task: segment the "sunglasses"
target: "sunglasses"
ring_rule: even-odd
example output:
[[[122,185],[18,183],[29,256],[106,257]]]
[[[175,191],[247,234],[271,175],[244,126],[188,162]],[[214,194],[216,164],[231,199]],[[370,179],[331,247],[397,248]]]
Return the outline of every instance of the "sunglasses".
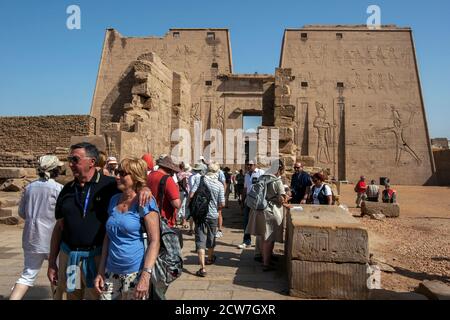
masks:
[[[68,156],[67,158],[70,163],[78,164],[82,159],[90,159],[90,157],[81,158],[77,156]]]
[[[294,167],[294,169],[301,169],[301,167]]]
[[[117,176],[124,177],[130,174],[126,172],[126,171],[118,169],[117,168],[114,172],[115,175]]]

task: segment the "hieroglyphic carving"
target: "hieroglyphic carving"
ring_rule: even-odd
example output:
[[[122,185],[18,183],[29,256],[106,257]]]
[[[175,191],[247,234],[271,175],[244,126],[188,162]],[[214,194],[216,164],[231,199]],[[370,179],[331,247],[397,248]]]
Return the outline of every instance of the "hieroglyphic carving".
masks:
[[[364,66],[374,66],[378,65],[391,66],[402,66],[409,67],[412,63],[412,56],[410,48],[402,48],[387,46],[386,47],[380,46],[370,47],[372,46],[358,47],[345,47],[339,44],[336,48],[330,48],[326,45],[310,45],[302,47],[288,46],[287,54],[289,59],[295,59],[308,60],[318,65],[326,66],[330,65],[344,65],[353,66],[357,65]]]
[[[325,163],[330,163],[331,161],[329,153],[329,149],[331,136],[331,129],[333,126],[327,120],[327,116],[326,111],[322,103],[316,102],[315,105],[316,105],[317,115],[313,123],[313,127],[317,129],[318,135],[318,140],[317,153],[316,158],[318,162]],[[323,160],[322,154],[326,157]]]
[[[410,117],[408,123],[404,123],[398,111],[393,104],[391,106],[391,110],[393,118],[393,126],[384,128],[378,130],[379,133],[390,132],[394,134],[395,138],[396,151],[395,160],[396,165],[400,166],[401,157],[403,151],[407,152],[417,163],[419,166],[422,162],[418,156],[408,143],[405,137],[405,129],[409,127],[413,122],[414,117],[415,113],[414,111],[411,112]]]
[[[394,64],[398,66],[399,62],[398,63],[399,58],[397,56],[395,52],[395,48],[393,47],[388,47],[388,54],[389,60],[394,62]]]
[[[400,86],[395,79],[395,77],[390,73],[388,73],[388,75],[389,89],[394,91],[397,92],[400,88]]]
[[[387,58],[383,53],[383,49],[381,47],[377,47],[377,51],[376,55],[377,57],[377,61],[381,61],[383,64],[384,65],[386,66],[387,64],[386,62]]]

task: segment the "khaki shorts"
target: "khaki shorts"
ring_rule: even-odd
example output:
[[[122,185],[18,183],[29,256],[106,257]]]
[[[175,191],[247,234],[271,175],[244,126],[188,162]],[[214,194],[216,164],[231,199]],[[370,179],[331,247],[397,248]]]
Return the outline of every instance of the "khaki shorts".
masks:
[[[77,289],[71,293],[66,292],[66,282],[67,284],[66,272],[68,261],[68,255],[61,250],[59,253],[58,280],[58,284],[53,291],[53,300],[63,300],[63,296],[66,295],[67,300],[99,300],[99,295],[94,288],[86,288],[86,281],[85,277],[82,272],[80,282],[81,289]],[[94,257],[97,270],[99,265],[101,256]],[[80,263],[80,269],[81,267],[81,261]]]

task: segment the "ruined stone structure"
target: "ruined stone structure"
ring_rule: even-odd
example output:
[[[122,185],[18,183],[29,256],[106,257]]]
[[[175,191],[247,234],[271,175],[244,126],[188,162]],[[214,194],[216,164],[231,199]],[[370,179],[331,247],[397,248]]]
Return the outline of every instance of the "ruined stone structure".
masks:
[[[369,30],[364,26],[307,26],[301,29],[286,29],[284,35],[279,67],[273,75],[233,74],[230,38],[228,29],[172,29],[163,37],[132,38],[123,36],[114,29],[107,29],[90,116],[97,118],[96,134],[104,137],[109,153],[119,155],[139,155],[146,151],[156,153],[169,153],[178,142],[171,141],[173,131],[180,128],[188,130],[195,141],[205,140],[194,135],[195,121],[201,121],[201,134],[210,129],[219,129],[226,137],[226,129],[242,129],[244,115],[259,115],[263,117],[261,128],[279,128],[280,155],[289,167],[297,159],[314,157],[316,166],[329,169],[331,174],[340,180],[355,181],[362,173],[373,177],[388,176],[398,184],[428,184],[435,170],[432,155],[411,29],[385,25],[381,30]],[[233,167],[238,153],[226,160],[226,148],[230,147],[228,141],[224,147],[224,163]],[[196,150],[187,151],[199,154],[207,144],[203,142]],[[206,133],[203,137],[213,139]]]
[[[283,37],[279,66],[273,74],[233,74],[229,29],[172,29],[163,37],[126,38],[112,28],[106,32],[90,116],[27,118],[16,117],[0,118],[0,166],[34,167],[36,154],[53,152],[57,148],[69,148],[70,142],[93,141],[108,154],[122,158],[126,156],[140,156],[145,152],[168,154],[179,150],[180,160],[195,163],[201,154],[207,156],[220,156],[220,162],[236,170],[249,156],[250,144],[258,139],[257,154],[260,163],[268,154],[281,156],[289,170],[296,160],[302,161],[312,171],[322,167],[338,180],[355,182],[362,173],[370,179],[389,177],[393,183],[417,185],[436,183],[435,169],[427,125],[411,29],[385,25],[379,30],[369,30],[364,26],[307,26],[301,29],[286,29]],[[242,133],[244,116],[262,116],[262,126],[254,133]],[[15,155],[16,151],[25,151],[28,155],[24,157]]]

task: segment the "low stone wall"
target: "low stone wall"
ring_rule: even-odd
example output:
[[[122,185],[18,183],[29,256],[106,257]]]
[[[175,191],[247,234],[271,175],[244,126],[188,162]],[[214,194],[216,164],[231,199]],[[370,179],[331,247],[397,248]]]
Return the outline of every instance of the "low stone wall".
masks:
[[[0,167],[15,167],[34,168],[37,164],[37,157],[45,154],[52,153],[59,148],[68,148],[70,145],[70,140],[71,136],[82,136],[94,134],[95,130],[95,118],[88,115],[65,115],[63,116],[46,116],[24,117],[0,117]]]

